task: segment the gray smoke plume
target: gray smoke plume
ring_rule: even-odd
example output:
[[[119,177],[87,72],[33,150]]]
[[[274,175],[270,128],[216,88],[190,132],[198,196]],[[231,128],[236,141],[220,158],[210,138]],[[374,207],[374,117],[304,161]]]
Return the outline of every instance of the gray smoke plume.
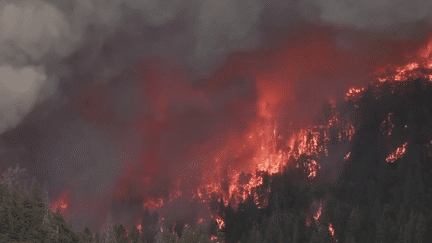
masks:
[[[430,32],[432,5],[429,1],[406,2],[360,1],[202,0],[182,1],[176,0],[0,0],[0,131],[1,167],[3,171],[18,163],[43,184],[48,184],[51,201],[64,200],[69,202],[66,217],[78,231],[88,225],[92,232],[100,229],[108,212],[112,211],[113,220],[128,224],[142,214],[142,199],[133,195],[147,194],[166,195],[179,175],[191,178],[189,182],[192,186],[199,180],[195,177],[206,165],[204,152],[211,154],[221,149],[228,140],[230,133],[241,134],[247,129],[247,124],[257,117],[255,109],[258,93],[251,71],[268,69],[270,73],[299,62],[296,67],[313,68],[296,73],[286,72],[281,74],[289,75],[294,97],[291,104],[285,104],[287,117],[313,109],[324,100],[353,84],[361,85],[366,74],[375,63],[394,57],[392,51],[397,49],[381,43],[413,42],[416,47]],[[315,53],[321,50],[311,42],[327,41],[319,33],[312,39],[306,36],[315,34],[314,28],[321,29],[335,40],[337,53],[325,50],[321,56],[335,55],[326,59],[315,58]],[[276,61],[270,61],[274,53],[281,53],[278,48],[290,43],[296,43],[292,56]],[[342,75],[326,70],[345,65],[341,60],[355,60],[350,65],[359,69],[347,71]],[[143,186],[143,178],[152,173],[159,175]],[[336,59],[343,54],[348,59]],[[119,188],[124,188],[124,196]]]

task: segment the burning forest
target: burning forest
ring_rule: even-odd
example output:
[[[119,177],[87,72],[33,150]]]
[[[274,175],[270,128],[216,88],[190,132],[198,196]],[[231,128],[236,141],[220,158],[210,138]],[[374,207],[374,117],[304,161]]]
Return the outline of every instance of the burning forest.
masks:
[[[429,4],[420,2],[407,6],[402,3],[360,3],[305,1],[252,0],[140,1],[25,0],[0,2],[0,173],[0,196],[1,214],[0,240],[42,242],[49,237],[54,242],[400,242],[423,242],[430,238],[431,216],[432,102],[432,28]]]

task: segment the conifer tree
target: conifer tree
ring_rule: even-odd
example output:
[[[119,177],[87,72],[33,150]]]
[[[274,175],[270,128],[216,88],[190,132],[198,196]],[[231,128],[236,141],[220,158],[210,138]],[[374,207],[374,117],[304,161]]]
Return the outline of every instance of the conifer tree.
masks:
[[[52,223],[54,227],[58,229],[58,242],[66,243],[73,242],[78,242],[79,240],[77,233],[72,229],[71,225],[67,223],[61,214],[57,211],[54,215],[53,218]]]
[[[32,186],[32,192],[31,199],[26,201],[25,207],[25,210],[29,210],[25,216],[26,216],[30,224],[28,232],[28,236],[26,238],[30,240],[35,242],[42,241],[48,237],[48,231],[43,225],[45,214],[47,209],[44,204],[40,194],[39,186],[37,182],[34,182]]]
[[[257,226],[254,226],[250,234],[248,239],[248,243],[262,243],[264,240]],[[218,239],[219,241],[219,236]]]
[[[100,233],[96,233],[94,239],[95,239],[94,243],[101,243],[101,238]]]
[[[7,221],[7,217],[9,213],[7,205],[10,198],[10,193],[6,185],[2,184],[0,184],[0,234],[3,234],[7,233],[9,226],[8,227],[9,222]]]
[[[267,226],[267,229],[266,229],[264,238],[266,242],[277,242],[280,233],[280,229],[275,223],[270,221]]]
[[[216,226],[216,236],[218,240],[218,242],[225,242],[225,232],[222,231],[219,227],[220,226]]]
[[[123,225],[119,224],[116,224],[114,227],[115,236],[117,241],[117,243],[126,243],[127,241],[127,239],[125,235],[126,233],[126,231]]]
[[[404,238],[403,236],[404,242],[412,242],[413,238],[414,223],[416,219],[416,216],[414,212],[412,211],[411,211],[408,222],[406,223],[404,231]]]
[[[89,227],[85,227],[83,231],[84,232],[79,232],[80,240],[81,242],[86,243],[93,243],[93,236],[88,228]]]
[[[386,229],[387,229],[386,221],[384,213],[382,213],[376,225],[377,241],[377,243],[382,243],[386,242],[387,237],[387,233]]]
[[[114,229],[114,222],[111,215],[111,212],[108,212],[107,215],[105,223],[103,227],[103,233],[101,236],[101,241],[105,243],[115,243],[116,241],[116,239]]]
[[[130,243],[143,243],[143,242],[141,238],[138,230],[136,226],[132,226],[132,227],[130,231],[128,239],[130,240]]]
[[[193,243],[197,242],[197,235],[193,232],[193,228],[190,226],[186,227],[184,227],[181,233],[181,238],[180,236],[179,242],[186,243]]]
[[[9,202],[9,207],[8,205],[9,211],[8,217],[9,225],[9,236],[12,242],[13,241],[26,241],[24,234],[27,230],[26,226],[28,226],[28,223],[24,220],[22,200],[22,196],[21,196],[14,190],[13,190],[11,195],[11,199]]]
[[[424,235],[426,231],[426,224],[425,219],[423,215],[423,213],[419,213],[418,218],[418,219],[415,230],[414,241],[416,243],[422,243],[424,240]]]

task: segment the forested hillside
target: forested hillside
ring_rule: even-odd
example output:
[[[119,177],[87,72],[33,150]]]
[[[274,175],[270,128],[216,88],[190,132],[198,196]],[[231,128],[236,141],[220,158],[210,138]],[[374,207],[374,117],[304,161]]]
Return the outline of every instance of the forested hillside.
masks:
[[[212,224],[212,229],[208,232],[203,228],[196,229],[191,226],[157,226],[148,211],[143,221],[141,235],[136,227],[130,228],[116,224],[105,234],[90,232],[87,228],[82,232],[74,232],[60,213],[51,214],[42,200],[38,184],[33,182],[31,195],[19,190],[9,190],[10,186],[4,183],[0,186],[0,242],[224,242],[320,242],[374,242],[387,243],[428,242],[432,237],[432,170],[432,104],[429,98],[432,94],[432,85],[427,81],[419,79],[413,81],[396,84],[383,83],[378,86],[369,86],[354,100],[349,100],[339,105],[341,113],[352,117],[356,131],[344,160],[338,179],[331,183],[320,180],[326,176],[319,172],[312,180],[297,166],[298,162],[314,159],[304,155],[297,160],[290,158],[283,172],[272,176],[264,175],[264,183],[254,190],[268,192],[268,206],[259,209],[251,196],[245,203],[240,203],[236,209],[226,206],[223,201],[213,201],[212,206],[224,220],[224,226],[220,232],[216,223]],[[330,149],[338,149],[337,140]],[[322,116],[328,116],[325,105]]]

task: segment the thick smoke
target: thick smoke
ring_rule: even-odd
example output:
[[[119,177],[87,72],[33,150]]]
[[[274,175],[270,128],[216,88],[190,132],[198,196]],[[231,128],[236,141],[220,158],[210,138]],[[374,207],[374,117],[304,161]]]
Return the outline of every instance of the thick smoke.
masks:
[[[2,167],[14,166],[18,162],[40,181],[48,185],[52,201],[64,200],[69,202],[65,215],[77,230],[89,225],[92,231],[99,229],[110,210],[114,219],[128,224],[142,214],[142,203],[152,195],[166,197],[176,185],[177,178],[186,178],[184,188],[193,188],[211,168],[209,161],[219,153],[227,161],[239,161],[233,152],[224,150],[225,146],[236,141],[247,132],[250,123],[271,113],[281,113],[277,119],[296,124],[309,122],[322,102],[330,98],[340,99],[348,86],[365,84],[367,75],[383,61],[403,58],[402,51],[421,45],[430,27],[430,2],[407,3],[327,1],[194,0],[190,1],[171,0],[37,1],[1,1],[0,9],[0,87]]]

